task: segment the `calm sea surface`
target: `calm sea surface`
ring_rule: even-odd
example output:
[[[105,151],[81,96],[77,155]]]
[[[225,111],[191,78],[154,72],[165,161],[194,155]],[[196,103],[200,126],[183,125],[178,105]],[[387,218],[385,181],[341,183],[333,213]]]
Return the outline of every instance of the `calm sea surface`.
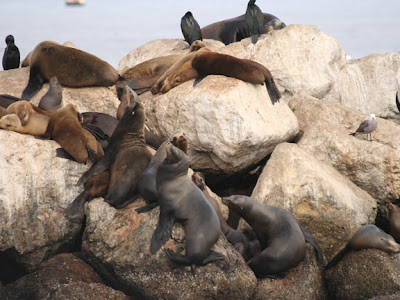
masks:
[[[40,42],[44,40],[54,40],[61,43],[71,41],[79,48],[96,55],[116,67],[120,59],[133,49],[154,39],[165,38],[182,38],[180,27],[180,19],[188,10],[192,12],[201,27],[220,20],[244,14],[248,0],[225,1],[217,0],[195,0],[175,1],[163,0],[145,1],[123,0],[112,1],[100,0],[87,0],[84,6],[66,6],[64,0],[0,0],[0,46],[1,56],[5,45],[4,39],[9,34],[13,34],[21,53],[22,58]],[[311,24],[315,25],[338,40],[348,55],[357,58],[373,53],[400,52],[400,0],[360,0],[346,1],[308,0],[298,1],[292,0],[264,1],[258,0],[257,4],[263,11],[276,15],[287,24]]]

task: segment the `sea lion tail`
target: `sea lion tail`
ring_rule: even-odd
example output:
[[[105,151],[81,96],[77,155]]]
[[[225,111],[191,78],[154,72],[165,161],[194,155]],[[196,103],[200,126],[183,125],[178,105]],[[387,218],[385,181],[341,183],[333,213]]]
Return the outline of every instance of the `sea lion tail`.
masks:
[[[279,100],[281,97],[281,95],[275,83],[273,78],[272,77],[270,78],[266,78],[265,80],[265,84],[269,95],[271,100],[272,104],[274,104],[279,101]]]
[[[70,205],[66,208],[64,212],[67,217],[70,218],[72,218],[81,215],[85,203],[89,200],[89,196],[84,191],[76,197]]]
[[[343,258],[345,254],[350,248],[349,244],[345,244],[347,245],[339,252],[338,253],[326,266],[325,269],[329,269],[333,267]]]
[[[315,248],[317,255],[317,261],[323,263],[324,261],[324,257],[323,252],[318,243],[317,239],[309,232],[302,229],[305,240],[309,243]]]

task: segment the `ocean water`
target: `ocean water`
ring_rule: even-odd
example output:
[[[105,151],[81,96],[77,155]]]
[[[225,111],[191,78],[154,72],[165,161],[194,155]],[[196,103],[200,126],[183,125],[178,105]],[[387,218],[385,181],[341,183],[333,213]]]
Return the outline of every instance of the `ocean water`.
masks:
[[[238,16],[245,12],[248,0],[225,1],[219,0],[182,1],[160,0],[137,1],[133,0],[86,0],[85,6],[66,6],[64,0],[0,0],[1,9],[0,16],[0,53],[5,46],[3,41],[8,34],[13,34],[23,58],[42,40],[53,40],[59,42],[72,41],[76,46],[105,60],[116,67],[121,58],[135,48],[154,39],[167,38],[183,38],[180,28],[180,19],[189,9],[202,27],[220,20]],[[347,54],[354,58],[358,58],[375,53],[400,52],[400,0],[358,0],[348,1],[308,0],[264,1],[260,0],[255,3],[264,11],[276,15],[287,24],[311,24],[337,39]]]

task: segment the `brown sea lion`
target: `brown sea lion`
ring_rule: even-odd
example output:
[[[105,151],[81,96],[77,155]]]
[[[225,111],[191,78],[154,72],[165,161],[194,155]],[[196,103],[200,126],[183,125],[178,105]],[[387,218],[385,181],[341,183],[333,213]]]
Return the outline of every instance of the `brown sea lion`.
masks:
[[[242,40],[243,38],[247,38],[251,36],[251,33],[245,19],[245,14],[237,17],[213,23],[202,28],[201,30],[203,39],[211,39],[218,40],[224,43],[225,45]],[[272,20],[280,20],[275,16],[267,13],[263,13],[264,19],[264,25],[261,29],[262,34],[267,32],[266,24],[267,24]],[[286,26],[282,21],[282,28]]]
[[[30,72],[29,81],[21,96],[22,99],[29,100],[41,89],[43,82],[50,80],[51,77],[56,76],[59,82],[63,85],[71,87],[96,86],[109,86],[113,85],[118,81],[120,77],[115,69],[108,63],[93,55],[78,49],[67,47],[51,41],[45,41],[38,44],[32,52],[30,58]]]
[[[19,117],[15,114],[8,114],[1,117],[0,122],[0,128],[6,130],[13,131],[24,134],[28,134],[36,136],[42,136],[45,134],[50,118],[44,115],[35,113],[37,114],[32,114],[24,126]]]
[[[78,182],[80,184],[87,182],[89,178],[106,170],[110,170],[110,180],[107,192],[104,198],[108,203],[117,208],[121,208],[137,198],[138,195],[137,184],[139,177],[146,168],[151,159],[152,155],[146,146],[144,138],[144,131],[145,113],[143,104],[138,101],[138,97],[136,93],[128,87],[124,87],[130,90],[132,98],[129,105],[126,109],[124,115],[119,121],[110,139],[110,143],[106,150],[103,158],[97,162],[87,171],[82,175]]]
[[[189,166],[188,158],[184,152],[171,144],[169,144],[166,149],[167,157],[160,166],[157,173],[157,187],[159,194],[160,213],[158,225],[152,237],[150,248],[151,253],[154,254],[162,247],[167,240],[171,238],[172,226],[175,220],[183,224],[186,238],[185,252],[184,256],[169,249],[164,249],[168,257],[174,262],[180,265],[191,266],[193,272],[196,265],[205,265],[214,261],[224,259],[224,255],[211,250],[218,239],[221,232],[218,217],[214,210],[203,194],[187,175]]]
[[[50,80],[49,84],[49,88],[45,95],[40,99],[38,106],[41,109],[50,112],[54,112],[61,107],[62,97],[62,89],[61,85],[58,81],[56,76],[53,76]]]
[[[67,105],[59,109],[51,115],[48,127],[47,128],[45,136],[54,140],[75,160],[80,163],[86,163],[89,158],[94,161],[99,160],[104,154],[102,147],[92,134],[82,127],[80,123],[81,116],[72,104],[67,104]],[[60,157],[69,158],[68,156],[63,156],[62,152],[58,151],[56,156]]]
[[[189,11],[181,18],[181,22],[180,24],[182,33],[184,37],[186,42],[190,45],[195,41],[198,40],[202,40],[202,36],[200,27],[198,23],[193,16],[193,14]]]
[[[396,205],[390,202],[387,205],[389,213],[389,217],[390,229],[389,233],[399,244],[400,240],[400,208]]]
[[[387,234],[380,229],[376,226],[372,224],[368,224],[361,227],[347,243],[345,247],[330,261],[326,267],[326,269],[329,269],[336,265],[344,256],[349,250],[353,250],[370,249],[370,248],[382,250],[389,253],[395,253],[399,252],[399,246],[391,235]]]
[[[219,219],[220,223],[221,230],[227,239],[235,248],[245,259],[248,257],[248,249],[249,245],[246,236],[242,233],[230,227],[227,223],[225,219],[222,215],[220,208],[216,199],[210,195],[205,184],[204,175],[198,172],[194,172],[192,175],[192,180],[200,189],[204,194],[209,202],[212,206],[216,212]]]
[[[11,104],[7,107],[7,113],[10,114],[15,114],[20,118],[22,126],[26,125],[30,117],[34,114],[41,114],[50,117],[51,113],[44,111],[40,109],[36,106],[27,101],[23,100],[22,101],[18,101]]]
[[[206,76],[211,74],[218,75],[222,75],[239,79],[243,81],[261,85],[265,84],[272,103],[273,104],[280,100],[281,95],[275,84],[273,77],[267,68],[260,64],[254,61],[246,59],[240,59],[232,56],[211,51],[198,51],[192,61],[193,68],[197,70],[200,80]]]

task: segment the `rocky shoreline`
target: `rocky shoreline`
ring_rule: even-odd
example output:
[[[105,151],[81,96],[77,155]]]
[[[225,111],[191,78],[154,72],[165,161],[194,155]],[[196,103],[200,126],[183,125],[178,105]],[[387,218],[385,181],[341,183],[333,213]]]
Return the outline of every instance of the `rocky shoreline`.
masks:
[[[395,101],[400,79],[400,53],[372,55],[356,60],[346,60],[345,52],[334,38],[309,25],[290,25],[283,29],[261,36],[257,44],[252,44],[249,38],[226,46],[217,41],[205,40],[206,46],[215,51],[257,61],[269,68],[282,95],[280,102],[272,105],[264,86],[257,86],[234,79],[215,75],[207,77],[194,88],[193,80],[183,83],[165,94],[153,95],[149,92],[140,96],[147,115],[146,124],[155,134],[166,137],[179,128],[185,131],[190,147],[188,154],[192,169],[204,172],[210,178],[228,178],[259,174],[256,184],[248,187],[248,195],[260,202],[288,209],[302,226],[316,237],[328,262],[363,224],[376,224],[387,231],[386,203],[397,203],[400,198],[400,117]],[[244,260],[226,240],[220,238],[215,247],[227,259],[198,268],[194,275],[188,269],[172,264],[161,250],[154,257],[149,251],[151,236],[157,224],[159,208],[138,216],[135,209],[145,204],[141,198],[119,211],[98,198],[85,205],[85,214],[73,219],[66,219],[64,209],[83,189],[75,183],[90,166],[55,157],[56,142],[39,140],[31,136],[0,130],[0,163],[2,170],[0,177],[0,299],[13,299],[309,299],[391,299],[382,296],[400,293],[400,256],[373,249],[353,251],[329,271],[317,262],[314,248],[308,245],[305,259],[282,279],[257,279]],[[93,111],[115,115],[119,101],[114,87],[63,88],[63,105],[73,103],[80,112]],[[135,49],[120,60],[119,71],[154,57],[185,52],[186,43],[181,40],[155,40]],[[20,96],[28,80],[29,67],[0,72],[0,93]],[[361,135],[356,137],[350,135],[371,112],[378,117],[378,127],[371,142]],[[173,237],[164,245],[173,249],[183,248],[184,233],[180,225],[174,225]],[[47,83],[31,101],[36,105],[48,88]],[[239,230],[246,230],[249,226],[242,221]],[[225,216],[228,210],[220,204]]]

